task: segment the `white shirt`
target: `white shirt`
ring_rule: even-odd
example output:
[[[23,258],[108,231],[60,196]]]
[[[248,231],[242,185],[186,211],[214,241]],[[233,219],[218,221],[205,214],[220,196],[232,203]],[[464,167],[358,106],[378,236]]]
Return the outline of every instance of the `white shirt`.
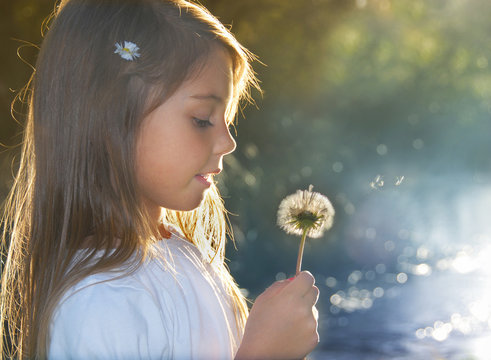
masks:
[[[175,269],[175,275],[155,259],[147,261],[133,273],[118,279],[114,273],[102,273],[91,276],[83,280],[67,292],[54,312],[50,333],[48,359],[232,359],[237,349],[239,340],[237,335],[235,318],[231,306],[231,300],[211,265],[204,262],[198,249],[192,244],[173,234],[170,239],[163,240],[159,246]]]

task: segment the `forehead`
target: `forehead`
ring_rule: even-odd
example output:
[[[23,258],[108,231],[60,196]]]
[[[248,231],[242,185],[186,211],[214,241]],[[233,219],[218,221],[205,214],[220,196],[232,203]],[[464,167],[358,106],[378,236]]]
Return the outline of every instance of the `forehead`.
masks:
[[[199,99],[220,100],[227,102],[232,97],[233,89],[233,66],[230,54],[223,48],[216,46],[210,52],[207,57],[202,60],[196,68],[178,90],[184,96],[191,97]]]

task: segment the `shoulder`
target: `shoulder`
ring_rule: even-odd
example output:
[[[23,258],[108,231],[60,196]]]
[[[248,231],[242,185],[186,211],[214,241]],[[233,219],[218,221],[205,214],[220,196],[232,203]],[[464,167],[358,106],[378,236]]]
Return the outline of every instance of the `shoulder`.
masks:
[[[168,322],[154,293],[136,278],[129,276],[118,279],[106,280],[101,276],[94,276],[86,279],[69,291],[55,311],[52,322],[49,352],[50,358],[54,359],[67,357],[74,358],[113,359],[118,358],[165,358],[168,351]]]

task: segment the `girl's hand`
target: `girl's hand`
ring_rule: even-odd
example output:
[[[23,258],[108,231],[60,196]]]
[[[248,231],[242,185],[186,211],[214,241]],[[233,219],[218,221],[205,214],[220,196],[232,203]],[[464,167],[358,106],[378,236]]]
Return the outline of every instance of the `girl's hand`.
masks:
[[[292,280],[285,280],[276,282],[262,293],[256,300],[252,308],[246,325],[243,339],[236,356],[236,360],[269,359],[301,359],[313,350],[320,340],[317,330],[317,311],[315,307],[319,294],[318,288],[314,285],[315,279],[309,272],[303,271]]]

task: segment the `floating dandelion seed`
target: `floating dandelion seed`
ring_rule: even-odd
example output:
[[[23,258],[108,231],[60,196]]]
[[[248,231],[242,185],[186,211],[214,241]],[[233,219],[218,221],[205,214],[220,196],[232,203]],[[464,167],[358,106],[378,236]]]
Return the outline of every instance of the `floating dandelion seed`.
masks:
[[[370,183],[370,185],[373,189],[377,189],[383,187],[384,185],[384,181],[382,176],[381,175],[377,175],[375,179]]]
[[[404,177],[405,176],[401,176],[396,178],[395,186],[397,186],[401,185],[402,181],[403,183]]]
[[[370,186],[372,189],[379,190],[383,188],[385,184],[385,181],[382,175],[377,175],[374,180],[370,182]],[[404,180],[405,176],[398,176],[394,178],[393,183],[394,186],[398,186],[401,185]],[[392,185],[392,183],[388,181],[388,185]]]
[[[312,191],[313,187],[311,184],[308,190],[297,190],[297,192],[284,198],[280,204],[277,216],[277,223],[286,233],[302,236],[298,256],[296,271],[297,275],[300,271],[306,237],[317,238],[321,237],[325,231],[332,227],[335,211],[331,203],[327,197],[319,193]]]

